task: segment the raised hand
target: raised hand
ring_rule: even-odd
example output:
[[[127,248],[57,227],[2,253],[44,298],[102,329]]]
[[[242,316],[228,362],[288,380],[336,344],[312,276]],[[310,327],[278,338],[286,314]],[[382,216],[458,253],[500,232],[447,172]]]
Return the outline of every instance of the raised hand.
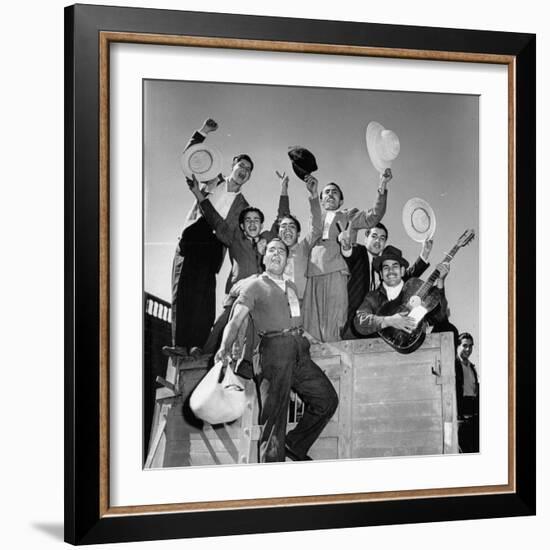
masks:
[[[380,181],[379,188],[380,192],[384,192],[386,189],[386,187],[389,182],[393,177],[392,172],[390,168],[387,168],[384,172],[380,177]]]
[[[304,180],[306,184],[307,189],[311,196],[313,197],[317,196],[318,192],[318,181],[315,177],[310,174],[309,174],[304,177]]]
[[[195,194],[199,191],[200,191],[199,184],[198,180],[194,174],[192,174],[191,178],[187,177],[186,176],[186,181],[188,186],[191,191]]]
[[[200,130],[201,133],[206,134],[216,131],[218,128],[218,124],[214,119],[210,118],[209,118],[204,121],[204,122]]]
[[[276,170],[275,172],[281,183],[281,188],[283,195],[284,193],[285,195],[288,190],[289,177],[287,176],[285,172],[280,173],[280,172]]]
[[[341,246],[343,250],[347,251],[351,248],[352,244],[351,239],[351,220],[349,220],[343,229],[340,222],[336,222],[339,232],[337,239]]]
[[[427,262],[433,246],[433,239],[425,239],[422,245],[421,254],[422,259],[426,262]]]

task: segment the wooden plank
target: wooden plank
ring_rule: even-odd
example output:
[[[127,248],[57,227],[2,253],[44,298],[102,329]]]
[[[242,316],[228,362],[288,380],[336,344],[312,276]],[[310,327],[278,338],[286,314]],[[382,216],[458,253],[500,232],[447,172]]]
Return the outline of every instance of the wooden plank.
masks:
[[[235,464],[233,458],[227,453],[217,453],[215,458],[209,453],[196,453],[191,456],[191,466],[218,465],[222,465]]]
[[[342,458],[351,456],[352,442],[353,395],[353,356],[349,353],[342,353],[341,359],[342,363],[342,369],[340,378],[339,401],[338,408],[334,416],[338,418],[338,429],[337,434],[338,438],[337,453],[337,458]],[[328,429],[331,425],[330,422],[325,430],[328,435]]]
[[[191,465],[191,459],[189,449],[181,447],[183,448],[174,448],[166,449],[164,462],[163,467],[183,467]]]
[[[441,416],[434,417],[430,416],[417,417],[415,416],[402,416],[400,417],[367,419],[357,418],[353,424],[354,439],[357,441],[369,436],[374,433],[383,433],[388,432],[392,433],[415,432],[434,432],[432,431],[442,432],[443,425]]]
[[[253,442],[252,438],[253,426],[257,421],[258,417],[258,404],[255,384],[252,380],[245,383],[245,392],[247,403],[239,428],[241,432],[241,436],[238,443],[239,455],[238,463],[251,463],[258,462],[258,451],[257,444]]]
[[[455,368],[454,364],[455,356],[454,342],[452,333],[444,333],[441,338],[441,361],[442,401],[444,429],[444,453],[458,453],[457,412],[456,395]]]
[[[436,446],[441,454],[443,450],[443,435],[441,430],[437,431],[421,431],[402,433],[404,432],[395,432],[373,433],[369,434],[368,437],[360,438],[354,442],[354,456],[358,449],[370,447],[402,447],[419,448]]]
[[[403,447],[395,446],[383,447],[385,446],[377,447],[370,447],[358,449],[354,452],[353,458],[373,458],[384,457],[407,456],[436,455],[440,455],[441,452],[438,446],[434,445],[435,446],[415,447]]]
[[[432,371],[433,363],[433,358],[430,358],[430,361],[414,362],[405,362],[394,364],[381,363],[373,364],[362,364],[356,367],[356,380],[363,381],[373,379],[385,379],[394,377],[398,378],[406,376],[424,378],[432,380],[432,383],[435,383],[435,376]],[[383,380],[387,383],[390,381]]]
[[[231,454],[235,458],[235,462],[238,461],[235,450],[231,446],[231,444],[228,445],[227,441],[220,439],[215,439],[211,438],[207,439],[207,443],[204,438],[193,438],[188,441],[191,454],[195,452],[209,452],[210,449],[216,452],[225,452]],[[240,441],[238,440],[233,440],[232,444],[238,448]]]
[[[314,460],[320,460],[335,459],[339,458],[338,453],[338,438],[322,438],[317,440],[308,453]]]
[[[392,385],[383,382],[375,383],[355,384],[354,399],[356,403],[373,403],[417,400],[436,399],[440,398],[441,394],[440,388],[434,384],[427,385],[424,380],[411,377],[406,377],[392,381]]]
[[[417,417],[432,416],[442,416],[442,405],[440,400],[431,400],[406,401],[383,403],[357,403],[355,408],[356,412],[355,418],[365,419],[364,420],[393,417],[398,417],[408,415]]]

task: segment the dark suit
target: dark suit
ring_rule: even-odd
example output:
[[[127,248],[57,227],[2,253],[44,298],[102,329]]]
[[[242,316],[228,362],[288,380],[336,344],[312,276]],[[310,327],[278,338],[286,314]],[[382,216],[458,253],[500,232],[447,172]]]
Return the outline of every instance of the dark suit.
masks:
[[[458,435],[460,452],[465,453],[472,453],[479,452],[479,384],[477,372],[474,365],[469,362],[466,368],[469,369],[474,381],[474,396],[464,396],[464,373],[462,363],[457,357],[455,360],[455,373],[458,423]]]
[[[172,335],[174,345],[190,348],[196,346],[203,347],[214,321],[215,313],[215,301],[216,275],[222,266],[225,250],[224,246],[216,237],[212,229],[200,211],[196,203],[188,216],[188,224],[183,231],[175,254],[172,275]],[[225,219],[227,227],[238,227],[238,220],[241,211],[249,205],[240,192],[235,198]],[[196,131],[185,148],[204,141],[205,137]],[[224,181],[220,175],[216,187]]]
[[[359,333],[356,329],[354,323],[355,315],[367,293],[370,289],[371,281],[371,263],[366,247],[359,244],[353,246],[352,253],[350,257],[345,258],[350,274],[347,287],[348,293],[348,312],[347,321],[343,331],[343,339],[365,338],[365,336]],[[419,256],[415,263],[406,270],[403,280],[406,280],[412,277],[420,277],[429,266],[429,264],[423,261]]]

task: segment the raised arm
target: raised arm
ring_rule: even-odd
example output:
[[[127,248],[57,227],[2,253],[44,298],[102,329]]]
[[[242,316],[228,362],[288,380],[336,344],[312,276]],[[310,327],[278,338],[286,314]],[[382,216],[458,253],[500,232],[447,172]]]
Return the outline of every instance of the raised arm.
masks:
[[[310,214],[308,229],[304,239],[310,247],[318,240],[322,237],[323,228],[321,207],[318,190],[318,181],[313,175],[307,175],[305,178],[306,186],[309,194]]]
[[[358,216],[354,216],[352,223],[352,230],[367,229],[376,225],[383,217],[386,211],[387,195],[387,185],[392,178],[391,169],[388,168],[381,176],[377,194],[373,207],[366,211],[361,211]]]
[[[279,201],[277,215],[270,229],[262,233],[262,237],[268,240],[277,236],[278,233],[280,220],[284,217],[290,215],[290,211],[288,191],[288,185],[289,179],[285,172],[281,173],[275,170],[275,172],[281,183],[281,192],[279,197]]]
[[[208,223],[216,233],[216,236],[224,245],[229,246],[233,240],[235,235],[235,229],[230,226],[216,210],[208,198],[206,198],[199,187],[199,182],[193,174],[192,178],[187,178],[187,182],[190,190],[196,198],[197,202],[202,213]]]
[[[203,123],[201,127],[194,132],[189,141],[185,147],[184,151],[190,147],[196,144],[204,142],[208,133],[218,130],[218,125],[216,121],[211,118],[207,118]]]
[[[428,259],[433,246],[433,239],[427,239],[423,242],[420,255],[414,263],[406,270],[403,280],[407,280],[413,277],[417,278],[422,276],[422,275],[429,266]]]

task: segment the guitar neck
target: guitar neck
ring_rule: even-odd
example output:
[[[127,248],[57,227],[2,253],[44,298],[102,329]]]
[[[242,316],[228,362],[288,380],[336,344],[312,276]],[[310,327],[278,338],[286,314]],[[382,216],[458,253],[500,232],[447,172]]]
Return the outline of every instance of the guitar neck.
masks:
[[[423,284],[420,288],[418,292],[418,296],[423,300],[430,289],[432,287],[439,277],[440,273],[437,267],[432,273],[428,279]],[[443,258],[442,262],[450,263],[456,254],[460,247],[456,244]]]

